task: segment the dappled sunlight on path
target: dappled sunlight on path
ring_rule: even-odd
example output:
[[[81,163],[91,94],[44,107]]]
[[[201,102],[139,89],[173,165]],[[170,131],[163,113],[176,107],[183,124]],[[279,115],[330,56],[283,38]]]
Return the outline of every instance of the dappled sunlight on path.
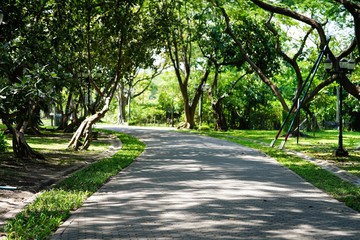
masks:
[[[274,160],[257,151],[221,140],[205,137],[160,130],[125,128],[121,130],[139,137],[147,146],[145,152],[128,168],[116,176],[97,193],[90,197],[82,208],[75,213],[58,231],[53,239],[191,239],[357,239],[359,235],[360,219],[359,215],[306,182]]]

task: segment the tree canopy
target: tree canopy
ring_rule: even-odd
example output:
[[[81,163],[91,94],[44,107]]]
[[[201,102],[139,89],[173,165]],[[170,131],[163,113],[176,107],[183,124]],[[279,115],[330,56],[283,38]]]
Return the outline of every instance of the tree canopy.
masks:
[[[159,97],[156,116],[163,111],[163,119],[176,116],[181,117],[182,127],[195,128],[197,119],[196,110],[205,106],[209,122],[212,117],[215,129],[224,130],[230,128],[269,128],[278,126],[283,114],[288,112],[314,62],[330,35],[332,40],[326,53],[333,65],[333,71],[329,74],[320,68],[305,99],[304,109],[308,118],[318,117],[320,121],[331,121],[335,107],[331,107],[322,100],[335,101],[333,88],[342,83],[347,94],[344,108],[349,115],[349,126],[358,130],[360,89],[358,65],[353,73],[345,74],[340,68],[340,61],[346,58],[354,60],[357,66],[360,60],[360,3],[354,0],[299,1],[241,0],[198,0],[194,1],[178,0],[92,0],[70,1],[50,0],[26,2],[5,0],[0,4],[0,8],[4,15],[3,22],[0,26],[0,117],[13,136],[13,148],[17,157],[42,157],[26,144],[25,131],[39,132],[41,123],[40,114],[58,114],[61,118],[60,128],[69,132],[76,131],[68,147],[76,149],[87,149],[91,142],[92,125],[101,120],[111,108],[111,102],[118,100],[118,122],[128,121],[124,114],[130,114],[130,105],[136,104],[135,98],[142,94],[152,98]],[[262,126],[256,123],[260,118],[269,120]],[[134,107],[140,111],[147,110]]]

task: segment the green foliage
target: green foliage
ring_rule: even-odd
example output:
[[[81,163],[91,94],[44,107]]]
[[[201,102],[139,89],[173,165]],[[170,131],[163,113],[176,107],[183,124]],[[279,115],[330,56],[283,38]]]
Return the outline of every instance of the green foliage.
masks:
[[[7,141],[6,142],[6,137],[3,131],[0,131],[0,152],[6,152],[8,147],[9,147],[9,145]]]
[[[210,130],[210,126],[206,125],[202,125],[198,127],[198,130],[201,131],[209,131]]]
[[[249,75],[243,78],[234,86],[230,83],[236,81],[237,76],[236,72],[228,71],[223,77],[228,79],[222,87],[226,89],[232,86],[231,90],[224,90],[230,94],[229,97],[225,98],[224,103],[225,112],[228,117],[230,126],[233,129],[272,129],[277,128],[281,121],[282,109],[274,100],[273,96],[269,89],[265,86],[252,75]]]
[[[52,101],[53,87],[49,84],[57,78],[56,74],[41,66],[34,64],[33,70],[27,69],[24,70],[24,76],[19,77],[17,81],[12,83],[10,79],[0,78],[1,81],[5,87],[0,91],[0,116],[2,120],[10,124],[17,124],[21,126],[20,124],[27,121],[31,123],[31,127],[39,127],[42,123],[40,119],[40,110],[47,111],[49,106],[48,103]]]
[[[159,123],[163,123],[166,122],[165,116],[166,116],[165,111],[159,108],[159,106],[154,104],[140,104],[132,108],[133,111],[131,116],[132,120],[132,125],[146,125],[150,124],[151,125],[155,125]]]
[[[70,216],[70,212],[80,207],[86,198],[93,194],[96,191],[111,177],[129,165],[144,149],[144,144],[132,137],[124,134],[114,133],[122,140],[122,149],[110,158],[101,160],[78,172],[61,182],[51,190],[46,191],[37,197],[35,201],[28,206],[24,211],[18,214],[15,218],[8,221],[4,229],[7,234],[8,239],[17,239],[21,240],[32,239],[46,239],[65,220]]]
[[[55,103],[58,111],[70,119],[80,119],[101,109],[103,105],[102,96],[110,96],[115,85],[122,91],[121,102],[130,95],[124,89],[135,89],[131,100],[136,106],[131,117],[137,123],[153,121],[153,116],[164,122],[174,113],[179,117],[187,108],[184,119],[195,113],[199,95],[199,91],[195,91],[194,84],[198,86],[206,69],[212,70],[206,83],[212,85],[211,94],[205,96],[204,105],[204,116],[208,116],[208,122],[212,122],[211,104],[221,99],[223,110],[233,128],[272,128],[277,125],[283,113],[278,107],[269,86],[254,80],[255,74],[227,33],[223,16],[213,4],[217,3],[226,10],[230,18],[230,26],[244,48],[246,54],[263,72],[289,106],[302,81],[310,70],[318,52],[319,34],[314,29],[302,46],[305,35],[312,27],[294,18],[278,13],[272,16],[271,24],[277,33],[272,32],[266,24],[271,13],[262,9],[252,2],[243,0],[219,1],[154,0],[108,1],[89,0],[85,1],[4,1],[1,7],[5,15],[0,34],[0,82],[1,86],[0,115],[11,123],[18,124],[25,120],[25,116],[30,116],[28,122],[39,124],[39,109],[46,111],[50,103]],[[355,59],[359,56],[359,48],[348,48],[354,36],[354,19],[341,2],[328,0],[320,1],[281,0],[266,2],[301,14],[323,24],[326,35],[336,35],[330,42],[331,50],[337,57],[345,49],[354,49],[350,56]],[[322,89],[307,106],[320,122],[335,122],[335,98],[330,93],[334,85],[324,84],[329,75],[320,69],[310,90]],[[151,80],[136,77],[139,72],[156,72],[155,58],[171,62],[175,70],[169,80],[169,69],[163,72],[161,79],[165,84],[157,83],[156,103],[145,104],[135,96],[144,93]],[[345,98],[345,121],[350,123],[351,129],[358,130],[358,99]],[[287,61],[281,60],[284,54],[296,61],[300,71],[297,76],[293,66]],[[241,74],[249,74],[246,78],[234,87],[232,83]],[[359,74],[359,67],[350,80],[356,85]],[[215,80],[215,70],[219,75],[219,81]],[[220,99],[227,93],[229,98]],[[260,123],[259,119],[265,119],[264,124]],[[35,112],[24,111],[35,108]]]

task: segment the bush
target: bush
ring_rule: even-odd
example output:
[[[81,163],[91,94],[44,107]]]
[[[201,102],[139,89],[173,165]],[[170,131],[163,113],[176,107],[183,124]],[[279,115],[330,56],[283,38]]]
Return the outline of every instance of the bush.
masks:
[[[0,152],[6,152],[9,145],[8,144],[6,140],[6,138],[4,132],[0,131]]]
[[[198,130],[201,131],[209,131],[210,129],[211,128],[207,125],[201,125],[203,126],[199,126]]]

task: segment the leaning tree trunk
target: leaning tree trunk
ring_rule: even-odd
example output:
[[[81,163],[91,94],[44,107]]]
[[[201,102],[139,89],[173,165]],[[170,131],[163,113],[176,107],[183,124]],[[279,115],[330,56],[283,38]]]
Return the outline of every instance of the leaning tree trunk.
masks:
[[[83,121],[80,126],[74,134],[71,140],[68,145],[68,148],[71,148],[75,150],[86,150],[89,148],[92,138],[92,128],[94,124],[104,117],[110,106],[110,98],[106,98],[104,107],[101,111],[97,112]]]

